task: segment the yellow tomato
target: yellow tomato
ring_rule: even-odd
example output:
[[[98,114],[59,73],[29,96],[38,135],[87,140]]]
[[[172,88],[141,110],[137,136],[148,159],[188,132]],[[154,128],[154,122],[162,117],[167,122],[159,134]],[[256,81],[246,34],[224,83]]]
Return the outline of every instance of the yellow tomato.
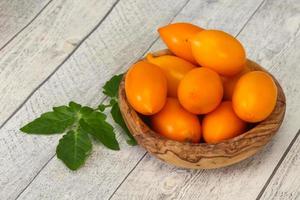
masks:
[[[197,63],[193,56],[190,46],[187,39],[204,29],[189,23],[173,23],[175,24],[170,24],[166,26],[162,27],[158,29],[160,36],[169,49],[177,56],[189,61],[195,64]]]
[[[145,115],[151,115],[156,113],[160,111],[164,105],[166,101],[167,91],[167,81],[163,71],[157,66],[149,63],[145,61],[139,61],[131,67],[126,75],[125,82],[125,90],[127,98],[131,106],[138,112]]]
[[[167,79],[168,89],[168,96],[173,97],[177,97],[177,91],[180,80],[182,79],[187,72],[196,67],[196,66],[185,60],[175,56],[167,55],[156,57],[155,57],[150,53],[149,53],[146,58],[148,62],[149,62],[158,66],[163,70],[165,74]]]
[[[233,94],[232,100],[235,113],[243,120],[249,122],[258,122],[263,120],[267,118],[272,112],[276,104],[277,96],[277,87],[271,76],[265,72],[259,71],[253,71],[248,73],[247,73],[240,78],[236,84]]]
[[[201,127],[200,122],[197,116],[185,110],[180,104],[177,99],[173,98],[168,98],[166,103],[162,110],[155,115],[151,116],[151,124],[153,129],[160,134],[170,139],[183,142],[199,142],[201,137]]]
[[[223,88],[221,79],[219,75],[211,69],[203,67],[199,67],[192,70],[187,73],[181,81],[179,85],[178,92],[178,98],[182,106],[187,110],[192,113],[197,114],[204,114],[210,112],[216,108],[222,100],[223,94]]]
[[[204,116],[202,123],[203,127],[203,137],[206,143],[217,143],[222,141],[228,139],[232,138],[242,133],[246,130],[246,122],[245,122],[239,118],[238,117],[233,110],[231,101],[227,101],[223,102],[213,111]]]
[[[243,47],[239,41],[230,35],[222,31],[214,30],[205,30],[196,34],[189,39],[191,46],[192,52],[194,57],[201,66],[210,68],[212,69],[221,75],[228,76],[232,76],[240,72],[243,68],[246,62],[246,56],[245,51]]]

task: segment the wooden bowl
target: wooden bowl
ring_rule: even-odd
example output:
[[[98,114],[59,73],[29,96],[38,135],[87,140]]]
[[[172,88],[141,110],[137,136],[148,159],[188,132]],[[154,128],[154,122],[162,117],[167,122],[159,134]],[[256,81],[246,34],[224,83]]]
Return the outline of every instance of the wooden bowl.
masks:
[[[267,144],[275,134],[279,128],[283,120],[286,107],[286,102],[284,93],[277,80],[273,77],[276,83],[278,90],[278,96],[275,109],[267,119],[257,124],[250,130],[234,138],[215,144],[197,143],[179,142],[168,139],[150,129],[148,125],[142,120],[140,115],[131,107],[127,100],[125,92],[124,79],[121,81],[119,89],[119,102],[122,115],[130,131],[141,147],[142,145],[149,153],[166,162],[184,168],[205,169],[218,168],[234,164],[243,160],[255,154]],[[250,59],[246,61],[248,66],[253,72],[258,70],[268,72]],[[170,51],[166,50],[162,50],[154,53],[154,56],[172,55]]]

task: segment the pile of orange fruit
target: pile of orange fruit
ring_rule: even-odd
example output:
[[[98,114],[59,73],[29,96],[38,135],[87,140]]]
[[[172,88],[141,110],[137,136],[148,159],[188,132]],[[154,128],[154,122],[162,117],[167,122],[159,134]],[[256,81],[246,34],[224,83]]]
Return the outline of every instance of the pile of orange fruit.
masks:
[[[167,138],[178,141],[198,143],[203,141],[207,143],[217,143],[234,137],[246,131],[249,124],[265,120],[272,112],[276,104],[277,96],[277,87],[273,79],[268,73],[261,71],[252,71],[246,66],[247,61],[244,47],[238,40],[229,34],[219,30],[206,30],[195,25],[187,23],[174,23],[158,29],[161,38],[173,55],[154,56],[150,52],[145,59],[132,65],[125,76],[125,89],[128,102],[139,113],[149,117],[150,125],[153,130]]]

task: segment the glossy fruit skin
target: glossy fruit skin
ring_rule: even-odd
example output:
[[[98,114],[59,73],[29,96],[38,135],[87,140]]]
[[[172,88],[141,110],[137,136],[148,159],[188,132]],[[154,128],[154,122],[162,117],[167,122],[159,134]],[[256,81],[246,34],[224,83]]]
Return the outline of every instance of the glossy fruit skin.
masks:
[[[177,92],[178,86],[181,80],[187,72],[195,68],[197,66],[185,60],[175,56],[167,55],[156,57],[149,53],[146,57],[147,61],[158,66],[163,70],[165,74],[167,79],[168,89],[168,96],[173,97],[177,97]]]
[[[159,28],[158,31],[162,39],[167,46],[175,55],[195,64],[197,63],[193,56],[190,45],[188,42],[188,39],[193,36],[197,33],[203,30],[203,29],[199,27],[189,23],[173,23],[175,24],[170,24],[166,26]]]
[[[246,130],[247,123],[240,119],[235,113],[232,107],[232,105],[231,101],[227,101],[223,102],[213,111],[204,116],[202,123],[203,131],[203,137],[206,143],[217,143],[234,137],[242,133]]]
[[[277,96],[277,87],[273,79],[270,75],[265,72],[259,71],[253,71],[248,73],[247,73],[240,78],[236,84],[233,94],[232,100],[235,113],[243,120],[249,122],[259,122],[267,118],[272,112],[276,104]]]
[[[223,88],[221,79],[219,75],[211,69],[203,67],[199,67],[189,71],[181,81],[178,88],[178,98],[182,106],[187,110],[192,113],[197,114],[204,114],[210,112],[216,108],[222,100],[223,94]]]
[[[166,101],[167,93],[167,81],[163,71],[157,66],[149,63],[145,61],[139,61],[132,66],[127,73],[125,79],[125,90],[127,98],[131,106],[138,112],[145,115],[151,115],[156,113],[160,111],[163,107]]]
[[[187,111],[182,107],[177,99],[173,98],[167,98],[166,104],[160,112],[152,116],[151,117],[151,125],[154,130],[167,138],[178,141],[183,142],[191,142],[195,143],[200,141],[201,135],[201,127],[200,122],[197,116]]]
[[[210,68],[212,69],[221,75],[228,76],[232,76],[240,72],[243,68],[246,62],[246,56],[245,51],[241,43],[236,39],[230,35],[222,31],[214,30],[205,30],[196,34],[189,39],[193,55],[196,60],[201,66]]]
[[[241,76],[251,71],[250,70],[246,65],[241,72],[233,76],[229,77],[223,76],[221,77],[223,84],[224,93],[223,98],[225,100],[231,100],[232,98],[233,93],[234,89],[235,86]]]

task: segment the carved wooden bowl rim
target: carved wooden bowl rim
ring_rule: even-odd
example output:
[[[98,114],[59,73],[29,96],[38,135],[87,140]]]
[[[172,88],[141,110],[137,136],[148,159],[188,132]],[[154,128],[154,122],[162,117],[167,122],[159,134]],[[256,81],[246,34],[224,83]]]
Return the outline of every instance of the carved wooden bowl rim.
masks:
[[[166,162],[185,168],[199,168],[203,169],[212,168],[218,168],[233,164],[245,159],[253,155],[269,142],[279,128],[284,118],[286,107],[286,101],[284,93],[278,81],[267,71],[259,65],[250,60],[247,60],[248,67],[252,70],[259,70],[267,72],[273,77],[278,89],[278,94],[276,106],[270,116],[265,120],[257,124],[252,128],[243,134],[216,144],[198,143],[180,142],[168,139],[155,132],[142,120],[140,115],[131,107],[127,100],[125,92],[124,77],[119,87],[119,102],[122,115],[130,131],[141,147],[142,146],[151,154]],[[173,54],[168,50],[162,50],[153,53],[154,56],[171,55]]]

